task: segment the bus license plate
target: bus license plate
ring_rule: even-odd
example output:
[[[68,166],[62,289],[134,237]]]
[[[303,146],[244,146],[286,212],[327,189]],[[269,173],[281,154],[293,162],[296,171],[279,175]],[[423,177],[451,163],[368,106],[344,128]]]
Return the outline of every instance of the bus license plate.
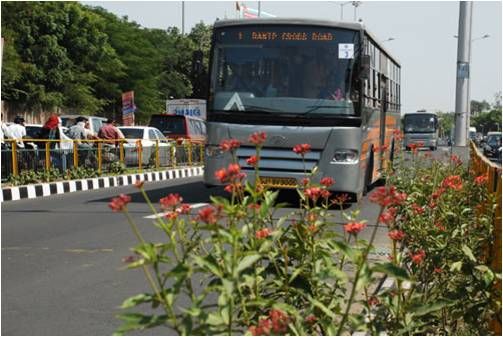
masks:
[[[295,178],[275,177],[262,177],[264,176],[260,177],[260,182],[264,185],[268,187],[281,188],[296,188],[297,186],[297,181]]]

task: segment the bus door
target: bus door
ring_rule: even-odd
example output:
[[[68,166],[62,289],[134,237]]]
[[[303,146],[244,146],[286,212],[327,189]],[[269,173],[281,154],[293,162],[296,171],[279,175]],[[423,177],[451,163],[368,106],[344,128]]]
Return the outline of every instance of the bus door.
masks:
[[[385,76],[381,74],[379,77],[379,88],[380,110],[380,128],[379,145],[380,149],[385,144],[386,128],[386,115],[388,108],[387,95],[388,91],[387,84],[387,80]],[[383,163],[382,156],[386,155],[382,151],[378,151],[379,155],[379,163],[378,168],[383,169],[382,165]]]

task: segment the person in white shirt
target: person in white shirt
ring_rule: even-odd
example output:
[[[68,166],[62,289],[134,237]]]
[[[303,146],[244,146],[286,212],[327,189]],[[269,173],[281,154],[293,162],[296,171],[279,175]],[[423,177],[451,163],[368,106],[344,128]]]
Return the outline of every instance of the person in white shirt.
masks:
[[[24,122],[25,122],[24,118],[20,116],[16,116],[14,120],[14,123],[8,126],[7,130],[10,135],[11,138],[16,140],[17,146],[20,148],[24,148],[25,146],[23,141],[21,140],[27,135],[25,125],[24,127]]]

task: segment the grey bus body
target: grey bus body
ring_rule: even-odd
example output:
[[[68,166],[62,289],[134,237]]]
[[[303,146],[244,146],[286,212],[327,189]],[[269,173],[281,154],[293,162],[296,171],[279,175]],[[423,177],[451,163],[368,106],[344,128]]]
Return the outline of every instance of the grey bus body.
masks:
[[[252,133],[263,130],[268,136],[261,151],[259,165],[261,182],[276,188],[292,188],[315,167],[319,168],[313,179],[316,183],[323,177],[330,176],[337,182],[329,190],[359,195],[379,177],[385,159],[391,159],[394,147],[393,130],[399,129],[400,111],[400,65],[372,36],[361,24],[299,19],[274,19],[216,21],[214,26],[210,62],[206,149],[204,179],[207,185],[223,185],[213,174],[233,161],[230,153],[221,151],[218,146],[223,139],[235,138],[242,144],[237,151],[237,158],[249,181],[254,181],[254,168],[247,165],[245,160],[256,153],[255,146],[247,140]],[[293,146],[303,143],[311,144],[312,150],[303,158],[292,151]],[[384,145],[388,146],[386,151],[373,151]]]
[[[436,113],[421,111],[422,112],[408,113],[404,115],[404,145],[406,149],[409,149],[411,144],[416,144],[420,143],[424,147],[430,148],[432,150],[436,150],[438,145],[438,118]]]

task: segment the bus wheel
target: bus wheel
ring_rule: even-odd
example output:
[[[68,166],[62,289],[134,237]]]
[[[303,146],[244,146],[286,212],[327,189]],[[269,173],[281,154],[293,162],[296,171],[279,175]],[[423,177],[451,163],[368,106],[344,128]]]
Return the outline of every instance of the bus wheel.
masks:
[[[437,149],[437,147],[435,146],[431,146],[430,149],[432,151],[436,151]]]
[[[374,161],[374,157],[373,152],[371,149],[370,153],[365,174],[364,184],[363,189],[363,195],[365,196],[369,192],[371,184],[373,169]]]

